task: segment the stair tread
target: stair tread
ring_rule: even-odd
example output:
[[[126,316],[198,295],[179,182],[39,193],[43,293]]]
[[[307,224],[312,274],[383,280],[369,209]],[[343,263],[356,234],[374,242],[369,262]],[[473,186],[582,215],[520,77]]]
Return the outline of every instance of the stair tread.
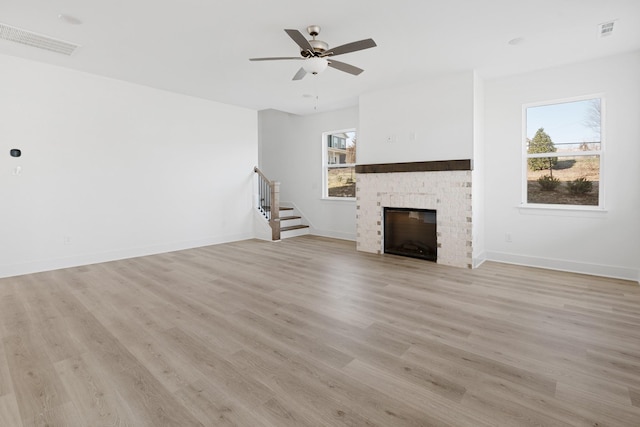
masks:
[[[309,228],[309,226],[307,225],[295,225],[293,226],[281,227],[281,232],[284,231],[294,230],[296,229]]]
[[[279,207],[279,210],[282,211],[287,210],[285,211],[292,210],[294,209],[292,207]],[[269,211],[271,210],[269,206],[265,207],[263,209],[268,212]]]
[[[281,222],[282,221],[287,220],[297,219],[301,219],[301,216],[283,216],[285,217],[280,217]]]

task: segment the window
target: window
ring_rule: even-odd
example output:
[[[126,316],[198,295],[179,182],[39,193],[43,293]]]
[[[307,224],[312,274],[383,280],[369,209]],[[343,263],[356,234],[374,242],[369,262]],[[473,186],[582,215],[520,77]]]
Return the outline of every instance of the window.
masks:
[[[323,196],[326,198],[355,198],[355,174],[356,152],[356,134],[355,130],[351,129],[350,130],[327,132],[323,134],[324,191]]]
[[[602,120],[602,98],[592,97],[569,101],[526,106],[525,110],[524,167],[523,191],[525,205],[556,205],[590,207],[603,207],[602,159],[603,155]]]

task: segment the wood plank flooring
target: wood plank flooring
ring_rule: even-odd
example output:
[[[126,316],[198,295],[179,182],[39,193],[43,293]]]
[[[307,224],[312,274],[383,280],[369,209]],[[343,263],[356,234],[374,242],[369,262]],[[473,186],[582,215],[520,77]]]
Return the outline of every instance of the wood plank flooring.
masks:
[[[467,426],[640,426],[640,288],[637,283],[486,262],[477,270],[456,269],[414,259],[357,253],[353,242],[305,236],[278,242],[246,241],[0,280],[0,426]]]

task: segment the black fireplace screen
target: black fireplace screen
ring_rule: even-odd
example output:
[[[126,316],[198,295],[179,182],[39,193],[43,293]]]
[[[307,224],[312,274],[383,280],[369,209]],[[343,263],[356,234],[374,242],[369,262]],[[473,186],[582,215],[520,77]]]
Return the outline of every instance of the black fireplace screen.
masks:
[[[424,259],[437,262],[436,210],[432,210],[403,208],[384,208],[384,252],[387,253]]]

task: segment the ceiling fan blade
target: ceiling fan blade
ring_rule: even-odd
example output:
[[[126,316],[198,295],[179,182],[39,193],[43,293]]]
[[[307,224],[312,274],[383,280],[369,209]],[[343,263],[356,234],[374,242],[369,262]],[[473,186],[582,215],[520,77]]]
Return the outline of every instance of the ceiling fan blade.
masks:
[[[375,47],[378,45],[370,38],[346,44],[329,49],[320,56],[340,55],[343,54]]]
[[[302,66],[294,76],[292,80],[301,80],[307,73]]]
[[[303,51],[308,51],[312,53],[314,52],[314,50],[310,43],[300,31],[293,29],[285,29],[285,31]]]
[[[328,66],[339,70],[345,72],[349,73],[353,75],[358,75],[364,71],[364,70],[349,64],[348,64],[331,59],[329,59]]]
[[[261,61],[280,60],[301,60],[305,58],[297,57],[265,57],[263,58],[251,58],[248,60],[253,61]]]

